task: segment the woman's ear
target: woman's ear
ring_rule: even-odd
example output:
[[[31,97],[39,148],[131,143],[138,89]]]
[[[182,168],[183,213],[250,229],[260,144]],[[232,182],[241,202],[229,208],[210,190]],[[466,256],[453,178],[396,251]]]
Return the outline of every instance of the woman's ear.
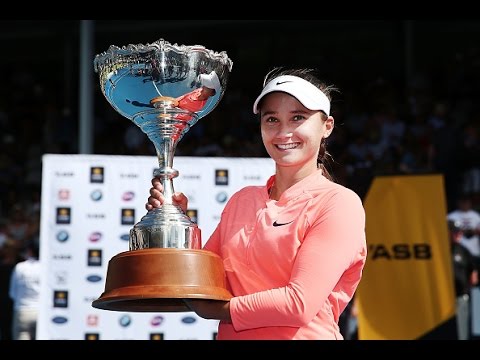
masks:
[[[328,117],[325,121],[325,126],[326,130],[323,136],[325,138],[327,138],[332,132],[334,128],[334,119],[332,116],[328,116]]]

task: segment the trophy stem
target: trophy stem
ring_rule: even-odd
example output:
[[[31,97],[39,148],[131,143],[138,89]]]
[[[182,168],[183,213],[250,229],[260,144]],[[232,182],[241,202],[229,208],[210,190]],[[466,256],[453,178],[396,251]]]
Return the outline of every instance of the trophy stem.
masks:
[[[154,176],[159,178],[162,184],[164,191],[163,191],[165,199],[164,204],[172,204],[173,200],[172,199],[174,191],[173,180],[174,178],[178,177],[179,173],[176,169],[173,168],[173,161],[175,149],[178,142],[170,138],[165,138],[160,141],[156,144],[154,143],[156,149],[159,166],[159,168],[154,171]]]
[[[154,114],[143,113],[132,120],[135,122],[154,144],[157,154],[159,166],[154,172],[154,176],[161,180],[165,201],[161,206],[148,212],[130,231],[130,250],[153,248],[200,249],[202,245],[201,240],[201,232],[196,223],[191,220],[179,206],[173,203],[173,197],[174,191],[173,180],[180,173],[173,166],[174,153],[179,140],[190,128],[190,122],[199,119],[191,113],[183,111],[179,112],[171,108],[171,101],[164,97],[152,99],[156,109]],[[181,120],[187,116],[188,121]],[[179,115],[184,117],[179,120]]]

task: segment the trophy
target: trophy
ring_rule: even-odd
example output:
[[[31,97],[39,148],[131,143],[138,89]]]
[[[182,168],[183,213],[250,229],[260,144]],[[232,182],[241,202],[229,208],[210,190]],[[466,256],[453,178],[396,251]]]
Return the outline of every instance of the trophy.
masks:
[[[108,264],[105,290],[97,300],[93,301],[92,306],[103,310],[143,312],[171,312],[190,311],[183,299],[229,300],[232,296],[226,288],[226,277],[221,258],[212,252],[202,249],[201,230],[172,200],[174,191],[173,180],[179,173],[173,166],[174,153],[178,143],[191,126],[211,112],[218,104],[224,93],[229,74],[233,64],[225,52],[214,52],[199,45],[189,46],[173,44],[161,39],[153,43],[131,45],[120,47],[112,45],[107,51],[95,56],[94,67],[99,76],[101,90],[107,100],[116,111],[133,122],[145,133],[155,146],[159,167],[154,172],[154,176],[160,178],[164,191],[165,201],[163,205],[148,212],[130,229],[129,250],[118,254],[111,258]]]

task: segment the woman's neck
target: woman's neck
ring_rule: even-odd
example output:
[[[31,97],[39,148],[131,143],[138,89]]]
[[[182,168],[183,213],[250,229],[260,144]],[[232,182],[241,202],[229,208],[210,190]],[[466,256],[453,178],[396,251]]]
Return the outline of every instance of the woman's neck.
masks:
[[[283,167],[281,168],[277,166],[276,170],[275,179],[269,193],[271,199],[278,200],[284,192],[297,183],[313,173],[321,170],[317,168],[306,171],[305,172],[303,168],[301,171],[291,171],[291,169]]]

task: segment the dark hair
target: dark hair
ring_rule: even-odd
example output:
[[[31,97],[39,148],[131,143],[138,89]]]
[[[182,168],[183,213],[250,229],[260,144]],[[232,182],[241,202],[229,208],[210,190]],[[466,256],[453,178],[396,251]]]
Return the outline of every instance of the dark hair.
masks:
[[[25,250],[30,253],[30,257],[31,256],[38,259],[39,257],[39,245],[33,240],[29,240],[31,241],[28,241],[25,247]]]
[[[294,68],[276,67],[267,74],[264,79],[263,88],[271,80],[280,76],[287,75],[295,76],[304,79],[317,87],[324,93],[331,102],[332,100],[331,93],[340,91],[333,85],[328,85],[319,79],[318,70],[307,68]],[[330,166],[333,159],[331,155],[326,149],[326,138],[322,138],[317,161],[317,167],[322,169],[323,173],[328,180],[334,181],[333,177],[327,169],[326,166]],[[326,120],[328,116],[321,110],[322,119]],[[261,100],[259,106],[260,108]]]
[[[212,88],[206,86],[202,86],[204,87],[210,90],[211,90],[211,95],[209,96],[215,96],[216,94],[216,90]]]
[[[459,221],[449,220],[447,222],[449,231],[452,232],[458,232],[462,231],[461,223]]]

